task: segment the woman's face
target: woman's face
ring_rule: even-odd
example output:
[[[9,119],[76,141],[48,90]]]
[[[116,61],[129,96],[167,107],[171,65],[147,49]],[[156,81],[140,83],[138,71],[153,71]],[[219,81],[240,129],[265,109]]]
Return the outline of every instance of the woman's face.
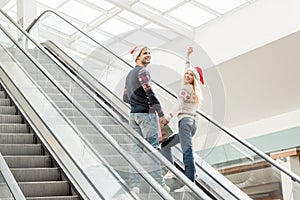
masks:
[[[193,84],[194,80],[194,74],[191,70],[187,70],[184,75],[184,84]]]

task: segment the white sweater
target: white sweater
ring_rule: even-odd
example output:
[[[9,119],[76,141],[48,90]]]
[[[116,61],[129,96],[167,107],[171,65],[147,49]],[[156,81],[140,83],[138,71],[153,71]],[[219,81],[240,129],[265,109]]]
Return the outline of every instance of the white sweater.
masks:
[[[196,113],[197,108],[198,110],[198,103],[193,99],[195,99],[195,95],[193,91],[193,86],[190,84],[184,84],[182,87],[182,88],[178,97],[177,98],[177,104],[175,104],[171,111],[167,116],[166,118],[169,122],[173,116],[177,115],[179,120],[183,118],[184,117],[190,117],[195,119]]]

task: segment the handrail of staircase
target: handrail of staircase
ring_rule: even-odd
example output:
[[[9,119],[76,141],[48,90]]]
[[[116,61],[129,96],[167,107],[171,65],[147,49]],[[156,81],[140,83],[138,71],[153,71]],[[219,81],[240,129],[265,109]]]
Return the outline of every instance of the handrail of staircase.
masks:
[[[182,181],[189,187],[198,195],[203,195],[203,192],[196,187],[181,173],[173,166],[172,165],[170,166],[167,160],[158,152],[147,142],[142,138],[140,138],[138,134],[134,133],[132,133],[140,143],[141,143],[151,152],[156,155],[156,156],[164,165],[168,166],[171,171]],[[32,27],[37,23],[42,16],[49,12],[61,18],[61,19],[86,36],[98,45],[100,46],[125,63],[132,68],[134,68],[132,66],[121,58],[105,47],[99,43],[68,21],[58,14],[53,11],[49,10],[46,10],[35,20],[31,24],[26,30],[29,32]],[[153,81],[156,84],[164,90],[171,95],[169,91]],[[39,48],[41,44],[38,44],[34,42]],[[126,129],[128,129],[128,127],[124,127],[124,124],[120,124]],[[105,107],[106,107],[105,103],[104,106],[101,102],[97,102],[99,103]],[[45,54],[49,55],[48,51]],[[116,95],[112,93],[115,97],[117,97]],[[114,114],[110,112],[113,116]],[[118,120],[120,123],[122,122]]]
[[[236,140],[255,153],[260,156],[272,165],[283,172],[290,177],[293,181],[298,181],[296,182],[300,183],[300,177],[286,168],[282,166],[277,163],[271,158],[263,152],[242,138],[237,135],[233,133],[228,129],[220,124],[205,113],[199,109],[198,108],[197,113],[203,117],[208,121],[213,124],[228,135]],[[75,26],[71,23],[55,12],[50,10],[46,10],[35,20],[34,20],[26,30],[28,31],[40,20],[42,16],[49,12],[50,12],[59,17],[78,31],[100,46],[104,49],[123,62],[130,67],[132,68],[134,67],[113,52],[95,40],[87,34]],[[175,98],[177,98],[177,96],[167,89],[153,80],[151,81],[155,83],[155,84],[170,95]]]
[[[98,131],[102,133],[107,140],[123,157],[125,159],[130,163],[135,170],[139,171],[141,175],[163,198],[168,199],[173,199],[173,197],[167,192],[155,181],[153,177],[149,175],[139,163],[121,147],[103,127],[99,125],[99,123],[76,101],[72,97],[67,91],[58,84],[57,84],[56,80],[52,78],[38,62],[28,53],[12,38],[6,34],[25,55],[45,74],[53,84],[55,84],[60,91],[65,95],[68,100],[72,101],[73,105],[89,120]],[[205,197],[206,199],[210,199],[203,191],[196,187],[190,182],[188,178],[181,173],[173,166],[168,164],[168,161],[157,151],[147,142],[143,140],[142,136],[135,134],[136,139],[140,142],[161,161],[164,165],[168,166],[171,171],[182,181],[197,195],[200,197]],[[45,54],[51,59],[51,55],[25,31],[17,24],[0,8],[0,12],[13,24],[18,28],[20,32],[25,35],[27,39],[28,39]],[[53,60],[56,64],[60,66],[60,64]]]
[[[16,181],[13,175],[9,169],[9,168],[0,151],[0,169],[2,176],[3,176],[6,183],[11,192],[14,197],[14,199],[20,200],[24,200],[26,199],[24,195]]]
[[[53,14],[57,16],[71,26],[79,32],[84,35],[88,38],[94,42],[102,48],[104,49],[115,57],[120,60],[127,65],[132,68],[133,68],[133,66],[120,57],[112,51],[105,47],[105,46],[98,42],[87,34],[80,29],[75,26],[63,17],[57,13],[51,10],[46,10],[40,14],[38,18],[37,18],[30,24],[26,30],[28,32],[30,32],[31,28],[33,28],[36,23],[48,12]],[[156,81],[152,80],[153,84],[154,83],[166,92],[172,95],[172,93],[171,93],[166,89],[158,83]]]
[[[45,46],[46,46],[46,48],[50,50],[51,53],[55,54],[58,60],[62,60],[66,65],[67,66],[75,67],[79,67],[80,65],[70,58],[68,58],[69,56],[65,54],[62,50],[50,41],[46,41],[48,42],[42,44]],[[88,84],[88,86],[92,92],[91,94],[101,92],[104,92],[101,90],[100,92],[99,90],[97,86],[92,86],[89,80],[85,79],[85,77],[81,77],[81,74],[79,73],[77,74],[76,75],[77,79],[80,80],[86,84]],[[111,113],[115,120],[119,122],[121,126],[125,128],[125,129],[129,129],[123,124],[121,120],[122,119],[128,120],[129,119],[125,117],[129,116],[126,113],[126,116],[121,116],[121,118],[120,120],[118,115],[114,115],[114,113]],[[226,190],[232,195],[238,197],[240,197],[242,194],[239,195],[237,190],[234,194],[231,190],[225,189]],[[124,103],[124,102],[119,99],[122,104],[123,104],[129,109],[129,105]],[[97,103],[102,104],[97,98],[94,99]],[[118,111],[118,113],[122,115],[123,112]],[[108,105],[105,104],[101,106],[108,106]],[[93,78],[92,76],[87,79]],[[216,181],[220,183],[222,182],[220,181]],[[225,187],[229,187],[228,184]],[[111,103],[109,106],[112,106]],[[98,83],[101,84],[102,86],[102,83]],[[89,91],[86,92],[90,93]],[[223,183],[221,184],[224,186]],[[106,99],[103,100],[106,101]],[[203,161],[204,160],[200,161],[203,162]],[[207,171],[205,170],[204,170],[205,172]],[[197,158],[196,161],[197,163]]]
[[[300,177],[296,174],[285,167],[275,162],[271,157],[267,155],[262,151],[247,141],[241,137],[235,134],[230,130],[224,126],[220,124],[205,113],[202,111],[198,109],[196,113],[200,115],[224,132],[246,147],[254,152],[272,165],[289,176],[292,180],[297,182],[300,183]]]
[[[14,46],[20,49],[24,54],[25,55],[29,58],[29,60],[33,62],[35,65],[40,67],[40,64],[36,62],[34,58],[21,47],[15,39],[11,37],[7,31],[0,25],[0,30],[13,42]],[[93,184],[88,180],[91,185],[97,192],[100,197],[101,195],[97,190],[97,189],[94,184]],[[76,165],[78,164],[71,158]],[[63,146],[61,147],[67,152]],[[2,11],[0,8],[0,13],[2,13]],[[85,175],[84,175],[85,177],[87,176]],[[78,165],[77,167],[79,168]]]
[[[120,114],[122,119],[128,120],[127,117],[127,111],[125,115],[124,109],[123,111],[118,104],[114,102],[111,102],[104,92],[103,94],[103,89],[98,89],[98,86],[93,86],[93,82],[92,84],[90,79],[94,79],[92,75],[87,71],[83,68],[81,68],[80,73],[76,72],[76,76],[78,80],[82,80],[90,90],[97,94],[101,94],[101,99],[107,102],[108,103],[103,105],[107,107],[107,104],[113,107],[114,111]],[[57,59],[66,64],[65,66],[73,73],[75,72],[78,67],[81,67],[74,59],[69,56],[54,43],[49,40],[42,43],[42,47],[43,46],[50,51],[49,52],[57,58]],[[124,102],[117,96],[113,93],[104,85],[100,82],[98,81],[96,82],[100,84],[100,87],[103,87],[105,91],[107,91],[108,95],[115,97],[115,100],[117,100],[124,106],[129,109],[130,108],[128,104],[124,104]],[[226,186],[219,181],[216,181],[221,184],[228,193],[234,196],[239,199],[239,197],[243,195],[238,192],[240,191],[232,192],[229,188],[229,182]],[[115,116],[112,112],[112,116],[120,123],[122,127],[128,130],[128,127],[124,126],[124,125],[123,121],[119,120],[120,116]],[[89,74],[89,78],[84,77],[80,77],[82,76],[82,72]],[[150,145],[147,143],[143,143],[145,142],[139,141],[145,145]],[[94,100],[101,104],[97,99]],[[94,89],[97,88],[97,90]],[[212,192],[211,195],[213,195]],[[115,109],[118,108],[120,109]]]

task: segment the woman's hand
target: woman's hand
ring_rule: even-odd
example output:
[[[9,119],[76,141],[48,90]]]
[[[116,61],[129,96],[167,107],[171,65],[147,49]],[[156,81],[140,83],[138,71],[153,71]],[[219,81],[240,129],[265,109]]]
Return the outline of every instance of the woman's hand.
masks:
[[[166,125],[170,122],[164,117],[166,116],[161,117],[159,118],[159,122],[164,125]]]
[[[193,47],[189,47],[187,51],[187,56],[189,56],[193,51]]]

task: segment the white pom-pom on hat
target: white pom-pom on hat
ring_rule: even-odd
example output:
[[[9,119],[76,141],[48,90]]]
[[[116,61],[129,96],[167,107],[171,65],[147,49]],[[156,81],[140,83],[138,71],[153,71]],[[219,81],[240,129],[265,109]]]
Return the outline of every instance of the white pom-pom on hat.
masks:
[[[186,71],[191,70],[194,74],[195,78],[197,81],[202,83],[202,85],[205,85],[204,81],[204,77],[203,72],[201,68],[197,66],[193,67],[189,67]]]
[[[134,63],[141,52],[144,48],[149,48],[147,46],[143,45],[139,45],[135,47],[129,52],[132,54],[133,59]]]

